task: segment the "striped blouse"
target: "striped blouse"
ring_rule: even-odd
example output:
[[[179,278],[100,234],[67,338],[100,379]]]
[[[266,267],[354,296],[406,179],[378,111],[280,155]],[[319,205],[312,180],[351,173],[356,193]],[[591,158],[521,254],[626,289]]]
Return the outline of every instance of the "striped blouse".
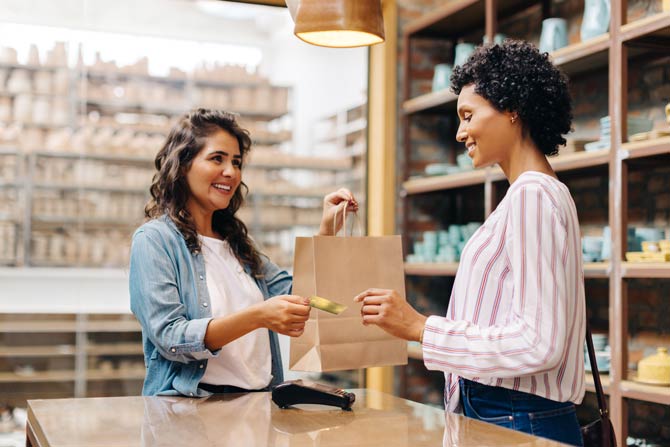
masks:
[[[461,411],[458,377],[486,384],[522,391],[558,401],[580,403],[585,393],[584,370],[585,304],[580,231],[576,209],[568,188],[555,178],[536,172],[525,172],[512,184],[503,200],[468,242],[463,251],[453,287],[446,317],[430,316],[426,323],[422,345],[425,365],[428,369],[445,371],[445,404],[448,411]]]

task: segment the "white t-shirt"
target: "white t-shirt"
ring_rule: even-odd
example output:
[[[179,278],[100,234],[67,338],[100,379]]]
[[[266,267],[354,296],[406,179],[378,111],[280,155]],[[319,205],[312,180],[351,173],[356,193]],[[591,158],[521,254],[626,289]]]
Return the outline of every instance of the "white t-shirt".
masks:
[[[253,279],[245,272],[226,241],[199,235],[205,264],[207,286],[210,297],[213,318],[229,315],[247,308],[264,300],[263,295]],[[218,357],[209,360],[201,383],[216,385],[230,385],[247,389],[260,389],[265,387],[271,382],[271,354],[268,329],[257,329],[223,346]]]

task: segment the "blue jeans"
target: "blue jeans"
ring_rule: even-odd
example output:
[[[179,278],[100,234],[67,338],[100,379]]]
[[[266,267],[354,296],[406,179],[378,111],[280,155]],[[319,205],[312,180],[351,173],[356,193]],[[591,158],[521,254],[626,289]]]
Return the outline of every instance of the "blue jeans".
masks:
[[[531,394],[499,387],[484,385],[465,379],[460,379],[461,397],[465,416],[511,429],[550,439],[571,445],[582,446],[583,442],[574,404],[570,402],[558,402]]]

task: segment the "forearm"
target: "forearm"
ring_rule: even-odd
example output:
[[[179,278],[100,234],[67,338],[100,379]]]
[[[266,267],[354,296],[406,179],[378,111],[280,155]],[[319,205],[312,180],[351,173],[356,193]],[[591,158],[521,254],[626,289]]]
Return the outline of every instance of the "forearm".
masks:
[[[501,326],[481,327],[466,321],[456,321],[438,317],[432,317],[427,322],[423,340],[424,360],[427,368],[432,370],[455,371],[465,378],[494,376],[499,378],[514,377],[525,374],[533,374],[553,369],[561,357],[565,344],[566,335],[563,327],[559,327],[558,321],[547,322],[542,329],[527,324],[521,320],[516,319],[507,324]]]
[[[235,340],[257,329],[263,327],[260,309],[257,305],[226,316],[212,319],[207,327],[204,340],[206,346],[210,351],[215,351]]]

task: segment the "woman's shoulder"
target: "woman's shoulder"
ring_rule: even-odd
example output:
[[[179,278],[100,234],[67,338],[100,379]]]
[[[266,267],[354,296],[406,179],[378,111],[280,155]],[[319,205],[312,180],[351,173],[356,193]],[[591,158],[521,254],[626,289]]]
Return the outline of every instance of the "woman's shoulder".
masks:
[[[133,235],[133,239],[140,237],[146,237],[164,239],[183,238],[176,226],[166,215],[161,216],[147,221],[138,228]]]
[[[562,195],[567,191],[566,185],[556,178],[552,176],[543,173],[532,171],[528,171],[521,174],[514,183],[510,185],[507,195],[511,197],[528,194],[530,192],[539,195],[547,197],[554,206],[557,206],[558,202],[562,199]]]

